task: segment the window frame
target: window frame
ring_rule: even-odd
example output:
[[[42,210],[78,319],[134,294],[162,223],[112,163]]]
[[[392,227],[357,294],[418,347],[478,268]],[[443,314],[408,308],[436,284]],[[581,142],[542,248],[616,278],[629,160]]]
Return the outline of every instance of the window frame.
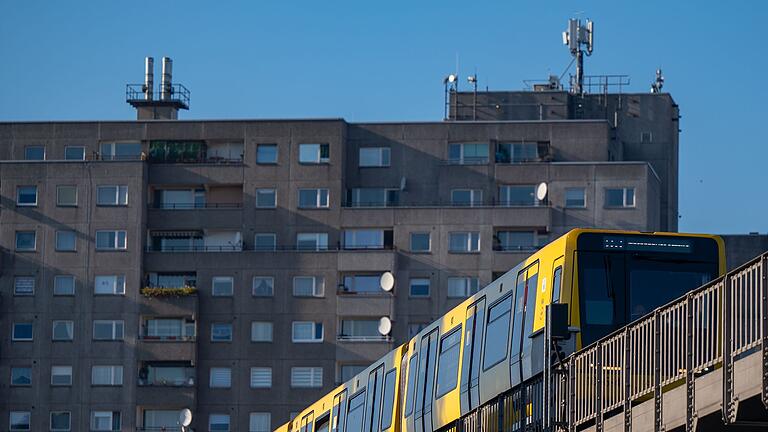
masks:
[[[76,278],[72,275],[54,275],[53,284],[53,296],[74,296],[76,291]],[[57,281],[63,280],[66,279],[70,279],[72,282],[71,289],[71,293],[63,293],[57,292]]]
[[[117,431],[121,430],[122,423],[121,412],[119,411],[91,411],[90,422],[91,432],[110,432]],[[108,414],[109,417],[110,429],[96,429],[95,424],[96,416],[105,417],[104,414]],[[115,425],[117,422],[117,429],[115,429]]]
[[[564,204],[563,202],[565,208],[576,209],[580,209],[587,208],[587,200],[586,187],[566,187],[564,193]],[[568,197],[568,193],[574,191],[581,191],[583,203],[582,205],[576,205],[568,203],[569,199]]]
[[[12,322],[12,342],[29,342],[34,341],[34,322]],[[29,325],[30,329],[30,337],[28,338],[24,337],[20,337],[16,335],[17,331],[17,325]]]
[[[225,367],[213,366],[209,368],[209,388],[214,389],[227,389],[232,387],[232,367]],[[221,371],[228,371],[229,376],[228,383],[223,383],[220,385],[214,385],[214,370]]]
[[[456,142],[450,143],[449,141],[447,148],[447,160],[450,165],[486,165],[490,163],[490,142]],[[470,145],[476,147],[485,145],[486,153],[485,158],[477,156],[467,156],[465,147]],[[451,146],[459,146],[459,155],[458,159],[451,157]]]
[[[249,388],[254,389],[271,389],[273,386],[273,380],[274,376],[272,367],[266,366],[254,366],[249,368]],[[254,373],[258,371],[268,372],[269,376],[269,385],[254,385]]]
[[[123,365],[107,365],[95,364],[91,366],[91,387],[119,387],[124,385],[124,369]],[[99,368],[106,370],[107,367],[109,371],[109,378],[107,383],[95,383],[96,370]]]
[[[78,207],[79,192],[77,185],[56,185],[56,207],[67,207],[71,208],[74,207]],[[65,188],[69,188],[73,189],[75,193],[74,196],[74,203],[61,203],[61,191]]]
[[[448,252],[456,254],[476,254],[481,252],[481,236],[479,231],[453,231],[448,233]],[[452,244],[452,237],[458,235],[466,235],[466,249],[453,249]],[[472,248],[474,242],[472,238],[476,236],[477,249]]]
[[[49,428],[51,432],[67,432],[71,431],[71,411],[51,411],[49,415]],[[67,422],[68,426],[65,428],[53,428],[53,418],[55,414],[67,414]]]
[[[409,239],[409,251],[412,253],[432,253],[431,231],[416,231],[414,232],[410,232]],[[427,235],[427,249],[414,249],[413,246],[414,235]]]
[[[231,415],[227,413],[210,413],[209,416],[208,426],[208,430],[212,432],[231,432]],[[218,426],[215,430],[213,427],[214,423],[213,423],[215,415],[222,419],[226,417],[227,421],[226,426],[227,424],[227,429],[218,429]],[[224,423],[215,423],[218,425]]]
[[[95,250],[100,252],[107,251],[124,251],[128,250],[127,244],[128,246],[127,230],[95,230]],[[99,247],[99,234],[103,235],[111,233],[110,235],[114,235],[114,241],[112,242],[113,246],[104,247],[104,246]],[[122,242],[120,241],[122,236]]]
[[[34,276],[18,275],[14,276],[13,289],[13,295],[14,297],[18,296],[23,297],[34,296],[36,288],[36,279]],[[31,291],[27,292],[21,291],[18,290],[20,281],[31,281]]]
[[[391,147],[360,147],[358,150],[358,168],[385,168],[391,166]],[[362,164],[363,156],[363,152],[367,152],[376,153],[376,155],[378,162],[377,164]],[[386,153],[386,159],[384,156]]]
[[[429,298],[431,295],[431,278],[427,277],[411,277],[409,280],[409,298]],[[414,295],[413,292],[414,281],[424,281],[425,279],[427,282],[427,293],[423,295]]]
[[[326,209],[330,208],[330,190],[327,188],[298,188],[298,194],[297,209]],[[303,192],[305,193],[314,191],[315,199],[314,198],[315,205],[303,205],[301,197]]]
[[[484,204],[483,198],[484,193],[483,189],[458,188],[456,189],[451,189],[451,206],[458,207],[482,207]],[[455,200],[454,194],[462,192],[469,192],[470,198],[469,202],[460,202]]]
[[[322,366],[295,366],[290,368],[290,388],[295,389],[304,389],[323,388],[323,377],[324,371]],[[308,386],[296,385],[294,378],[295,372],[302,369],[306,369],[309,370],[311,374],[310,378],[310,382]],[[314,385],[317,374],[318,369],[319,371],[319,381],[318,385]]]
[[[213,276],[211,280],[211,293],[212,297],[233,297],[234,293],[234,276]],[[217,293],[216,289],[217,279],[219,283],[226,281],[230,284],[228,293]]]
[[[330,164],[330,143],[300,143],[299,146],[298,158],[297,159],[299,164],[306,165],[315,165]],[[317,152],[316,157],[311,160],[302,160],[302,146],[317,146]],[[328,156],[324,157],[322,156],[323,152],[323,147],[326,147]]]
[[[458,299],[467,298],[475,294],[481,290],[479,277],[465,276],[451,276],[446,279],[446,297],[449,299]],[[462,280],[464,289],[464,295],[457,296],[451,295],[449,287],[452,280],[454,281],[458,280]],[[477,285],[477,290],[474,292],[472,292],[472,287],[473,283]]]
[[[322,321],[318,322],[314,321],[292,321],[291,330],[291,337],[292,343],[320,343],[324,342],[324,331],[325,329]],[[298,339],[296,336],[296,331],[297,325],[312,325],[312,337],[309,339]],[[320,330],[320,336],[319,340],[316,336],[318,332],[318,325]]]
[[[94,275],[94,296],[105,295],[125,295],[126,291],[126,279],[125,275]],[[112,292],[96,292],[97,283],[99,278],[107,278],[114,279],[112,286]]]
[[[233,341],[234,325],[230,322],[212,322],[210,329],[210,343],[228,343]],[[214,330],[215,326],[221,329],[229,328],[228,338],[224,339],[218,339],[213,336],[217,333]]]
[[[36,252],[36,248],[37,244],[36,242],[37,238],[36,234],[36,230],[23,230],[19,231],[15,231],[15,252]],[[29,248],[19,248],[19,236],[24,234],[32,234],[33,238],[33,245]]]
[[[255,208],[260,209],[275,209],[277,206],[277,188],[256,188],[255,195]],[[259,196],[263,193],[271,193],[272,197],[272,204],[268,205],[259,205]]]
[[[65,146],[64,149],[64,160],[77,161],[82,161],[86,160],[86,147],[84,146]],[[78,149],[82,150],[82,157],[80,158],[69,158],[68,156],[68,152],[72,149]]]
[[[50,385],[56,387],[71,387],[73,384],[73,367],[70,365],[51,365],[51,378]],[[62,383],[54,383],[54,376],[69,376],[69,382],[64,384]],[[54,374],[54,368],[63,368],[66,370],[68,367],[69,373],[68,375],[64,374]]]
[[[31,387],[33,383],[33,369],[31,365],[18,365],[9,367],[10,372],[9,387]],[[29,383],[14,383],[14,371],[23,371],[28,373],[26,374],[16,374],[18,378],[28,377]]]
[[[249,421],[248,432],[269,432],[272,430],[271,421],[271,412],[249,412]],[[254,418],[257,418],[257,416],[262,416],[262,421],[265,417],[267,420],[267,428],[262,430],[258,429],[253,426],[254,422]]]
[[[52,342],[70,342],[74,340],[74,320],[52,320],[52,329],[51,338]],[[55,331],[57,324],[68,324],[68,328],[70,336],[68,339],[56,338],[55,334],[57,332]]]
[[[256,275],[252,277],[251,295],[254,297],[262,297],[260,298],[274,297],[274,288],[275,278],[272,276],[265,276]],[[255,291],[256,289],[256,280],[269,280],[270,291],[269,295],[257,295]]]
[[[92,327],[92,341],[124,341],[125,337],[125,320],[93,320]],[[96,328],[97,324],[104,325],[107,323],[110,323],[112,336],[109,338],[96,338]],[[118,328],[122,328],[120,332],[117,331]],[[120,337],[118,338],[118,333],[120,333]]]
[[[106,184],[104,185],[97,185],[96,189],[96,207],[127,207],[129,203],[128,185],[112,184]],[[115,199],[114,203],[110,202],[106,203],[100,201],[100,195],[101,190],[107,188],[115,188]],[[125,202],[120,202],[120,199],[123,194],[121,192],[123,189],[124,191]]]
[[[9,411],[9,431],[13,432],[20,431],[31,431],[32,420],[31,411]],[[22,415],[22,416],[26,415],[28,422],[27,424],[28,428],[24,429],[14,428],[14,415]]]
[[[260,252],[269,251],[277,251],[277,233],[261,232],[258,233],[254,233],[254,240],[253,247],[254,251]],[[267,247],[262,246],[258,245],[257,237],[267,238],[265,237],[271,237],[272,241],[271,246]]]
[[[459,378],[462,347],[462,330],[463,326],[461,322],[451,329],[450,329],[441,337],[436,354],[434,393],[434,401],[438,400],[453,391],[458,387],[460,379]],[[444,345],[452,336],[458,336],[458,338],[454,344],[446,348],[446,352],[451,349],[456,348],[456,369],[454,374],[455,381],[452,387],[440,391],[440,369],[444,364],[443,353]]]
[[[256,146],[256,163],[260,165],[277,165],[279,162],[279,145],[275,143],[257,143]],[[259,148],[263,148],[265,147],[274,147],[275,151],[275,156],[274,161],[259,161]]]
[[[39,189],[37,185],[16,185],[16,207],[37,207],[39,203]],[[26,188],[27,189],[34,188],[34,202],[21,202],[22,190]]]
[[[77,232],[74,230],[56,230],[55,235],[55,252],[77,252]],[[65,234],[71,234],[73,241],[73,245],[71,249],[62,248],[59,243],[60,241],[60,236]]]
[[[250,336],[250,341],[253,343],[270,343],[274,342],[274,323],[271,321],[251,321]],[[254,330],[257,325],[263,325],[269,328],[269,339],[256,339],[254,336]]]
[[[604,208],[609,209],[632,209],[637,208],[637,194],[636,187],[632,186],[623,186],[619,187],[608,187],[604,188]],[[608,195],[609,191],[619,191],[619,189],[622,193],[622,205],[610,205],[608,202]],[[631,191],[632,203],[628,205],[628,192]]]
[[[44,161],[48,159],[46,159],[47,153],[45,145],[29,145],[24,147],[24,161]],[[42,158],[29,158],[29,150],[42,149]]]
[[[325,298],[325,278],[322,276],[308,276],[298,275],[293,277],[292,282],[292,293],[293,297],[308,298]],[[297,279],[309,279],[310,277],[312,280],[312,294],[310,295],[296,294],[296,283]],[[321,281],[318,284],[318,278]]]
[[[328,241],[328,237],[329,237],[327,232],[301,232],[296,234],[296,250],[301,251],[313,252],[320,251],[325,251],[329,250]],[[309,236],[314,236],[315,245],[313,248],[300,246],[301,241],[307,242],[306,237],[311,237]],[[303,236],[306,238],[303,240],[299,239]]]

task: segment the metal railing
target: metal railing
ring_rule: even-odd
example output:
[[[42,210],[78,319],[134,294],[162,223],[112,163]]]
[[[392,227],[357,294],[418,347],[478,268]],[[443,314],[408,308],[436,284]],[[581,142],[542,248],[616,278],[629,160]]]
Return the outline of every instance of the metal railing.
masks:
[[[686,405],[686,428],[691,431],[696,417],[694,398],[696,378],[722,368],[723,395],[722,412],[725,423],[736,421],[736,403],[733,392],[734,363],[747,355],[762,351],[763,372],[754,379],[763,379],[761,400],[768,406],[768,252],[741,267],[681,297],[568,357],[544,373],[501,395],[446,427],[445,431],[474,432],[579,430],[590,426],[601,432],[605,418],[621,414],[627,427],[631,428],[633,406],[646,401],[653,401],[653,422],[656,430],[663,430],[662,394],[669,389],[685,385]]]
[[[188,109],[190,101],[190,91],[184,86],[180,84],[171,84],[169,97],[162,99],[162,89],[155,90],[153,89],[147,90],[144,84],[126,84],[126,102],[166,102],[179,103]],[[151,94],[151,97],[147,98],[147,94]]]
[[[518,202],[493,198],[493,199],[476,200],[472,202],[459,202],[447,200],[431,200],[409,201],[386,202],[381,201],[361,202],[357,201],[349,202],[342,202],[341,208],[392,208],[403,207],[426,208],[433,207],[456,208],[467,208],[490,207],[525,209],[530,208],[549,208],[550,204],[546,201]]]
[[[152,205],[153,208],[158,209],[187,210],[192,209],[240,209],[244,205],[241,203],[167,203],[157,202]]]
[[[388,342],[392,340],[391,336],[385,335],[371,335],[363,336],[341,335],[337,335],[337,341],[348,342]]]

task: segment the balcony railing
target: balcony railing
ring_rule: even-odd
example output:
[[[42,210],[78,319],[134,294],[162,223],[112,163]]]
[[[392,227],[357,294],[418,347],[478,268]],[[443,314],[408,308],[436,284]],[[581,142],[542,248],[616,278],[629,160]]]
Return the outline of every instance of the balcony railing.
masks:
[[[358,336],[342,335],[338,335],[337,338],[338,341],[347,342],[388,342],[392,340],[391,336],[385,335],[374,335]]]
[[[448,159],[444,161],[444,164],[449,165],[484,165],[489,163],[489,157],[466,157],[456,159]]]
[[[476,207],[519,208],[535,208],[542,207],[547,208],[551,206],[546,202],[523,203],[515,202],[511,202],[507,200],[500,200],[492,199],[486,200],[470,202],[455,202],[443,200],[431,200],[392,202],[385,203],[381,202],[342,202],[342,208],[368,208],[405,207],[422,208],[449,207],[468,208]]]
[[[196,379],[194,368],[188,368],[184,371],[184,375],[181,377],[171,379],[155,378],[138,378],[138,385],[144,387],[194,387]]]
[[[242,208],[243,204],[241,203],[164,203],[160,202],[158,203],[154,203],[152,207],[156,209],[186,210],[195,209],[237,209]]]
[[[529,245],[524,246],[510,245],[497,245],[492,246],[494,251],[505,252],[529,252],[539,250],[542,246]]]
[[[185,245],[183,246],[165,246],[159,247],[151,246],[147,246],[146,252],[239,252],[246,249],[241,245],[219,245],[215,246],[209,245]]]
[[[148,335],[145,329],[139,336],[139,339],[145,341],[171,342],[189,342],[197,340],[195,335],[185,335],[181,334],[177,335]]]
[[[136,430],[138,432],[182,432],[181,426],[166,426],[164,427],[137,427]]]

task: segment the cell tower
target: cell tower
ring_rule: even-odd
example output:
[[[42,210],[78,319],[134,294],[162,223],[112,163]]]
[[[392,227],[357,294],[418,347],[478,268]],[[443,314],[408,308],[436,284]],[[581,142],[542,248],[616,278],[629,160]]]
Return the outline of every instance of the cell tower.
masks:
[[[568,29],[563,34],[563,43],[568,46],[571,53],[575,58],[576,62],[576,74],[571,83],[572,91],[577,94],[584,94],[583,81],[583,52],[582,45],[586,46],[586,55],[591,56],[593,49],[593,44],[594,26],[592,21],[587,20],[585,26],[581,26],[581,21],[577,19],[570,19]]]

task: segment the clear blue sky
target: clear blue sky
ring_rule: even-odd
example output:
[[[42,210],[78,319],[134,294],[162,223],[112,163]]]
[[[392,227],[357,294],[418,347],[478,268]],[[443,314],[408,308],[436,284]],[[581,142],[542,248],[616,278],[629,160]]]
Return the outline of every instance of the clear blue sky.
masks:
[[[629,73],[634,91],[647,91],[657,65],[662,67],[667,81],[665,87],[681,106],[680,191],[680,230],[727,233],[768,232],[768,152],[766,71],[768,67],[768,43],[764,26],[768,21],[768,2],[670,1],[623,2],[529,1],[282,1],[214,2],[172,1],[66,1],[0,0],[0,121],[23,120],[132,119],[136,114],[124,101],[124,84],[143,80],[143,56],[174,58],[174,80],[192,90],[191,111],[181,113],[184,119],[342,117],[350,121],[438,120],[442,117],[443,76],[455,69],[457,53],[462,77],[477,70],[480,86],[492,89],[521,89],[523,80],[561,73],[571,59],[559,36],[568,18],[576,15],[596,21],[596,48],[586,64],[587,74]]]

